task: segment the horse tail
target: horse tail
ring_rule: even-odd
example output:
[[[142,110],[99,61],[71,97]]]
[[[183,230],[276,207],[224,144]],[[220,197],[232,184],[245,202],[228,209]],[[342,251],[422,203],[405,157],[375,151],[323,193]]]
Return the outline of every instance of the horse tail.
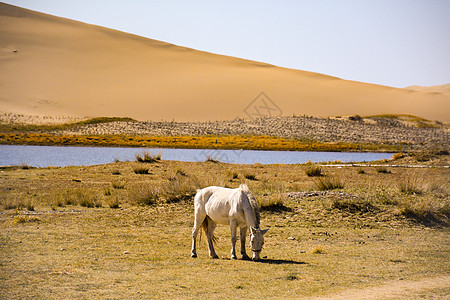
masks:
[[[206,236],[207,234],[209,222],[214,222],[207,216],[206,216],[201,225],[205,233]],[[217,238],[213,232],[212,240],[214,244],[216,244],[218,239]],[[201,236],[203,235],[200,235],[200,240],[198,241],[201,241]]]

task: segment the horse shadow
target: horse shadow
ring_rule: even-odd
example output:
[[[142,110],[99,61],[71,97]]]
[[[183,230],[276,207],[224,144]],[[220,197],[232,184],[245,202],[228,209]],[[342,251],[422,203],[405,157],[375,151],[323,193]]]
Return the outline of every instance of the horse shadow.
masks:
[[[307,265],[308,263],[301,261],[288,260],[280,259],[263,259],[254,262],[267,264],[282,265],[286,264],[297,265]]]

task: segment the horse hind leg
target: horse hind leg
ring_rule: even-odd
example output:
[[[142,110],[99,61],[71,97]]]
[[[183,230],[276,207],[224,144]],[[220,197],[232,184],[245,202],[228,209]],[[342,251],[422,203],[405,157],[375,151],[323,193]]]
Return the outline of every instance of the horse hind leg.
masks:
[[[197,236],[202,225],[205,222],[206,218],[206,214],[197,213],[196,211],[196,215],[194,225],[192,232],[192,242],[191,257],[196,258],[197,256],[196,248],[197,242]]]
[[[214,246],[215,241],[216,243],[216,238],[214,235],[214,231],[216,227],[216,223],[211,219],[207,216],[203,222],[202,225],[206,235],[208,243],[209,250],[209,254],[211,258],[215,259],[219,258],[215,251]]]

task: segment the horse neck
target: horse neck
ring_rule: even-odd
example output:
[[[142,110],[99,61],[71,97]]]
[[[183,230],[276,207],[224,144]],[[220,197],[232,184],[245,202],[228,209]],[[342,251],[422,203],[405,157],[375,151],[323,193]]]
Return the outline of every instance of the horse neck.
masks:
[[[247,224],[247,226],[251,226],[255,228],[259,228],[260,226],[259,213],[256,212],[257,208],[258,207],[253,206],[257,203],[252,204],[252,202],[246,194],[244,193],[245,196],[244,199],[247,199],[248,202],[244,209],[245,217]]]

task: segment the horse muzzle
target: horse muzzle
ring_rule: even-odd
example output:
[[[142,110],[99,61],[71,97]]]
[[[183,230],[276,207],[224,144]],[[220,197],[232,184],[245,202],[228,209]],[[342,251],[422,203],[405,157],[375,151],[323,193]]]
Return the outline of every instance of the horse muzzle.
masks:
[[[258,261],[260,260],[260,256],[261,250],[252,250],[253,254],[252,259],[254,261]]]

